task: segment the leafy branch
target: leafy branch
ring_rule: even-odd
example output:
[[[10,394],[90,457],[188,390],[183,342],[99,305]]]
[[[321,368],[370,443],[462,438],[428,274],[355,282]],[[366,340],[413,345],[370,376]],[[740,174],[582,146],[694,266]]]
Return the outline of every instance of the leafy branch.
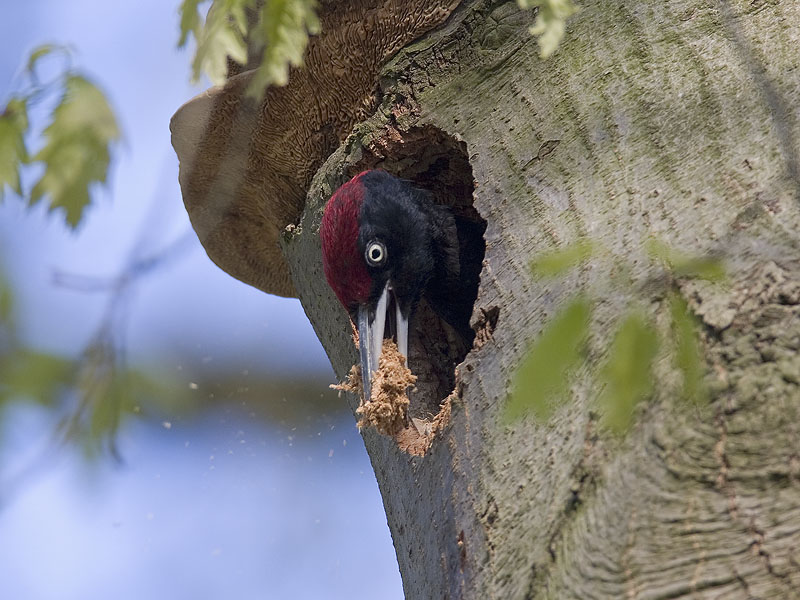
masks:
[[[285,85],[288,80],[289,67],[300,67],[310,34],[320,33],[320,24],[316,12],[317,0],[213,0],[204,20],[198,8],[210,0],[184,0],[180,7],[180,35],[178,46],[185,47],[191,34],[197,43],[192,64],[192,80],[197,81],[204,73],[216,85],[223,84],[227,75],[228,59],[243,66],[248,63],[248,54],[257,58],[258,66],[248,89],[248,95],[260,97],[268,85]]]
[[[677,279],[701,279],[718,283],[725,279],[723,263],[712,257],[690,257],[677,252],[654,239],[646,245],[651,258],[664,266],[666,273],[658,282],[664,286],[670,317],[670,332],[663,332],[639,309],[632,307],[620,318],[597,379],[599,390],[598,406],[603,423],[613,432],[623,434],[630,426],[638,404],[651,395],[654,387],[653,366],[661,348],[666,349],[683,378],[682,397],[696,403],[708,397],[703,380],[704,373],[697,320],[684,299],[675,289]],[[531,348],[517,371],[505,411],[506,420],[518,419],[529,412],[542,421],[550,417],[556,405],[567,393],[571,376],[582,365],[590,329],[593,301],[583,292],[575,297],[551,319]],[[601,252],[599,247],[585,240],[539,257],[532,265],[533,274],[539,278],[558,277]]]
[[[47,198],[49,210],[62,209],[67,224],[74,229],[81,222],[86,208],[91,203],[90,190],[94,184],[106,182],[113,144],[121,138],[115,115],[102,91],[85,76],[72,68],[70,53],[65,47],[45,45],[32,50],[23,73],[28,87],[11,97],[0,114],[0,202],[4,199],[7,188],[19,196],[27,197],[30,207]],[[31,156],[29,141],[31,137],[30,108],[37,103],[58,98],[49,123],[43,131],[43,146]],[[60,56],[66,60],[54,78],[44,83],[39,79],[38,68],[43,60]],[[41,174],[29,189],[25,184],[25,171],[36,172],[37,163]]]
[[[538,418],[542,420],[549,418],[555,408],[552,400],[562,397],[567,391],[570,374],[581,364],[588,331],[591,306],[587,298],[580,296],[571,301],[558,315],[553,318],[532,347],[517,373],[513,392],[506,407],[506,416],[510,419],[519,418],[530,410]]]

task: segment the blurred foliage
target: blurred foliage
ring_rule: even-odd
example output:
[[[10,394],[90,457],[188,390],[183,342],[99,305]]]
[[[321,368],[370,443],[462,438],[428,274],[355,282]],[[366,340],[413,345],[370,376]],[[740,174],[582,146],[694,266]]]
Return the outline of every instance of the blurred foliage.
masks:
[[[10,187],[17,195],[22,195],[20,172],[20,165],[25,163],[29,160],[24,138],[29,126],[26,101],[21,98],[13,98],[7,102],[4,112],[0,116],[0,199],[2,199],[6,186]]]
[[[631,312],[623,320],[617,331],[608,353],[608,358],[600,373],[600,383],[604,387],[599,401],[605,425],[617,433],[624,433],[630,426],[636,406],[642,400],[649,396],[653,388],[652,365],[658,351],[659,343],[658,332],[640,313]]]
[[[105,182],[110,160],[110,144],[120,137],[115,117],[102,92],[84,77],[77,75],[66,75],[64,85],[64,93],[60,102],[54,111],[51,123],[44,131],[45,145],[32,159],[45,163],[45,172],[31,191],[31,205],[37,202],[43,197],[49,197],[51,210],[60,207],[65,209],[66,222],[73,228],[77,226],[82,218],[84,209],[90,202],[89,188],[92,183]]]
[[[554,403],[564,396],[569,386],[570,374],[582,363],[582,351],[585,345],[589,325],[590,303],[586,298],[579,296],[568,304],[547,326],[531,348],[526,359],[518,369],[506,410],[507,419],[517,419],[529,410],[540,419],[547,419],[552,413],[555,407]]]
[[[524,9],[534,9],[536,13],[536,18],[533,25],[530,29],[531,34],[538,37],[541,58],[548,58],[557,48],[563,38],[567,19],[579,10],[578,6],[571,0],[518,0],[519,6]]]
[[[646,248],[651,257],[655,258],[665,263],[674,278],[701,279],[712,282],[721,282],[725,280],[726,276],[724,264],[718,258],[690,256],[669,247],[659,240],[652,239],[647,242]]]
[[[210,369],[203,359],[195,358],[187,351],[180,351],[167,363],[181,366],[171,371],[132,368],[125,362],[121,320],[127,316],[119,313],[128,304],[112,294],[107,315],[85,347],[72,358],[28,348],[13,332],[14,312],[4,313],[0,325],[0,420],[4,408],[12,403],[32,403],[42,407],[56,418],[50,441],[55,449],[67,444],[80,448],[86,457],[97,457],[107,453],[121,460],[116,444],[119,428],[132,419],[144,418],[151,422],[171,421],[202,413],[205,409],[222,405],[252,406],[251,416],[292,429],[306,429],[319,425],[320,419],[336,421],[348,414],[347,405],[336,398],[336,393],[330,390],[324,377],[282,377],[267,373],[236,370],[234,361],[227,367]],[[13,302],[13,296],[4,279],[0,276],[0,297]]]
[[[676,292],[672,292],[669,296],[674,350],[674,358],[676,365],[683,377],[683,390],[684,398],[692,402],[699,403],[707,398],[707,390],[703,383],[704,365],[700,342],[697,333],[700,326],[698,320],[691,311],[685,299]]]
[[[591,257],[595,249],[594,245],[587,240],[582,240],[576,243],[554,251],[545,253],[535,259],[531,267],[535,276],[539,278],[552,278],[563,274],[570,269],[587,260]]]
[[[303,57],[308,41],[309,34],[317,34],[320,30],[320,24],[317,17],[315,0],[267,0],[262,8],[257,25],[253,30],[251,37],[258,47],[264,47],[264,54],[248,90],[251,95],[260,96],[269,84],[284,85],[288,82],[289,66],[298,67],[303,64]]]
[[[240,64],[245,64],[247,60],[247,43],[245,38],[247,31],[247,19],[244,7],[255,4],[246,0],[217,0],[213,2],[204,21],[199,14],[199,5],[204,4],[207,0],[184,0],[179,9],[181,16],[180,23],[181,31],[179,47],[185,46],[191,33],[196,41],[196,49],[192,64],[192,80],[195,84],[204,73],[216,85],[224,83],[227,73],[228,58]]]
[[[2,324],[5,332],[0,350],[0,412],[7,403],[24,401],[35,403],[61,416],[52,441],[56,445],[77,443],[91,456],[104,448],[116,456],[115,435],[122,419],[127,415],[133,414],[138,403],[157,400],[161,391],[154,378],[124,366],[119,357],[119,348],[113,339],[113,332],[105,328],[101,329],[77,358],[70,358],[32,349],[24,345],[14,332],[14,314],[10,311]],[[6,288],[7,297],[11,297],[10,288]]]
[[[171,413],[189,415],[220,406],[245,407],[249,409],[251,417],[292,430],[308,431],[319,426],[320,420],[334,422],[346,420],[349,426],[353,426],[352,415],[346,403],[339,397],[339,393],[329,388],[329,379],[324,375],[318,376],[305,374],[301,376],[284,375],[258,370],[253,371],[219,367],[211,369],[199,359],[185,364],[180,381],[173,377],[169,390],[170,396],[176,400],[176,405],[170,408]]]
[[[69,227],[74,228],[80,223],[90,202],[92,185],[106,181],[113,143],[119,140],[120,134],[116,119],[103,93],[85,76],[73,69],[71,52],[65,47],[50,44],[37,47],[30,54],[23,69],[21,88],[8,100],[0,117],[0,201],[8,190],[27,199],[31,206],[46,198],[51,211],[58,209]],[[113,437],[119,422],[120,410],[108,408],[116,404],[106,401],[133,390],[130,385],[118,385],[116,377],[119,368],[97,368],[117,364],[110,329],[105,339],[92,342],[77,361],[25,347],[16,333],[13,289],[5,277],[0,275],[0,408],[12,401],[35,402],[64,415],[57,442],[80,441],[88,448],[104,442],[113,449]],[[38,104],[52,109],[47,117],[48,124],[41,133],[41,146],[32,156],[28,146],[36,145],[38,131],[34,130],[29,115]],[[51,75],[46,81],[42,77],[43,70]]]
[[[205,372],[189,385],[174,374],[144,372],[126,364],[124,334],[130,296],[142,277],[167,263],[182,240],[151,256],[132,258],[117,277],[106,279],[55,274],[54,282],[77,291],[108,293],[107,309],[89,342],[72,356],[65,357],[27,347],[16,333],[14,293],[10,284],[0,271],[0,417],[9,403],[30,402],[46,408],[58,421],[51,439],[54,447],[68,444],[79,445],[91,457],[104,450],[116,455],[116,435],[122,423],[134,416],[176,416],[183,412],[196,412],[210,403],[222,403],[259,393],[283,399],[272,403],[277,419],[293,424],[309,414],[309,402],[286,402],[286,396],[299,393],[313,400],[326,385],[320,381],[308,381],[300,393],[285,381],[253,381],[242,387],[242,374],[218,373],[210,378]],[[0,202],[10,192],[27,199],[30,205],[45,200],[73,229],[80,223],[91,200],[92,185],[106,181],[114,143],[121,139],[117,121],[105,96],[91,80],[72,66],[72,53],[64,47],[50,44],[33,49],[24,65],[21,82],[0,113]],[[261,49],[262,63],[254,80],[261,86],[285,82],[290,65],[300,65],[309,34],[319,30],[314,0],[269,0],[263,4],[254,0],[215,0],[205,20],[201,18],[197,8],[209,0],[184,0],[181,6],[181,46],[186,44],[190,34],[199,40],[192,70],[196,78],[204,70],[217,80],[225,77],[228,56],[246,63],[248,39]],[[333,401],[327,390],[315,415],[323,411],[340,415],[346,405]]]
[[[656,240],[649,240],[646,245],[649,256],[665,268],[665,274],[648,283],[664,290],[670,315],[670,332],[661,331],[635,306],[621,314],[605,362],[600,368],[597,382],[600,392],[598,402],[602,423],[614,433],[624,434],[631,425],[637,405],[651,395],[654,388],[653,364],[661,348],[670,354],[683,379],[683,397],[696,403],[708,397],[703,380],[705,371],[698,321],[677,289],[677,280],[700,279],[717,283],[725,281],[725,269],[721,261],[713,257],[690,257]],[[517,372],[505,410],[505,418],[514,420],[530,413],[541,420],[549,418],[569,387],[570,376],[582,363],[582,349],[588,340],[594,300],[584,293],[569,301],[564,309],[552,319],[532,345]],[[532,265],[533,275],[541,278],[562,275],[590,258],[597,257],[598,246],[585,239],[574,244],[538,257]],[[615,270],[626,271],[624,264],[617,264]]]
[[[180,7],[180,30],[179,47],[186,46],[190,34],[196,39],[196,48],[192,66],[192,80],[197,81],[203,73],[216,85],[224,83],[229,59],[241,65],[247,65],[249,52],[257,54],[258,66],[247,93],[260,98],[268,85],[286,85],[290,67],[301,66],[309,35],[319,33],[320,27],[316,12],[317,0],[213,0],[205,18],[200,15],[200,5],[207,4],[210,0],[184,0]]]
[[[13,317],[14,303],[13,292],[10,284],[2,271],[0,271],[0,354],[11,342],[11,338],[14,337]]]
[[[72,374],[72,367],[69,360],[46,353],[37,352],[27,348],[15,345],[12,349],[3,354],[0,364],[0,403],[16,399],[23,399],[46,405],[54,402],[68,386],[67,384]]]
[[[110,162],[112,145],[121,138],[116,119],[104,95],[89,79],[72,68],[70,53],[65,47],[45,45],[32,50],[23,73],[26,85],[8,100],[0,116],[0,201],[4,196],[8,187],[19,196],[29,196],[29,204],[33,205],[44,198],[48,199],[50,210],[62,209],[67,224],[74,229],[79,224],[90,201],[90,189],[94,184],[105,182]],[[28,147],[29,139],[34,138],[29,117],[30,109],[38,103],[56,101],[47,125],[42,134],[44,144],[32,157]],[[54,77],[43,83],[39,75],[41,62],[50,59],[61,59],[61,66]],[[42,173],[28,191],[22,171],[28,171],[33,175],[37,170]]]

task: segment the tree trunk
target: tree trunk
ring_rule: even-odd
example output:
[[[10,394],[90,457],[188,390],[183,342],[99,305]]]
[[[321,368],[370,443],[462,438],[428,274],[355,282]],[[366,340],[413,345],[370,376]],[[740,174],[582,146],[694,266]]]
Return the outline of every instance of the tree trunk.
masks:
[[[449,420],[423,457],[407,453],[394,440],[366,427],[362,433],[379,482],[407,598],[800,598],[800,280],[798,155],[800,91],[800,3],[784,0],[584,0],[556,54],[543,61],[528,30],[533,16],[510,2],[464,1],[443,26],[405,49],[382,69],[378,112],[360,124],[316,174],[300,225],[283,237],[294,286],[341,379],[357,360],[348,320],[322,276],[318,231],[323,205],[333,190],[359,169],[380,166],[470,201],[487,223],[485,256],[473,321],[479,332],[476,344],[456,370]],[[678,279],[676,287],[702,321],[701,341],[710,398],[706,406],[688,406],[681,398],[680,374],[665,355],[658,360],[656,388],[622,441],[598,426],[596,375],[615,325],[630,306],[639,306],[667,329],[670,309],[662,286],[650,285],[664,271],[645,251],[645,242],[653,237],[689,255],[721,255],[729,273],[725,286]],[[569,395],[545,422],[529,417],[507,423],[502,416],[515,371],[548,320],[579,290],[595,299],[588,358],[571,381]],[[534,280],[529,267],[536,255],[585,238],[602,247],[586,264],[558,280]]]

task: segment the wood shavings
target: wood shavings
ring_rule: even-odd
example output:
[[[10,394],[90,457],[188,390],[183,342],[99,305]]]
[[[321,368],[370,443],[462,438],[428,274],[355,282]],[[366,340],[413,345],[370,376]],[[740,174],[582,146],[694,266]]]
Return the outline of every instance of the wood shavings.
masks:
[[[449,424],[451,415],[451,404],[453,396],[451,395],[442,403],[439,411],[432,421],[417,419],[410,426],[406,427],[394,436],[399,448],[409,454],[417,456],[424,456],[428,451],[437,435]]]
[[[373,427],[381,434],[393,438],[401,450],[411,455],[422,456],[426,454],[437,434],[446,427],[450,420],[452,395],[443,402],[438,413],[432,420],[414,419],[410,422],[407,415],[410,402],[408,394],[409,388],[413,388],[416,377],[405,364],[404,358],[399,352],[395,343],[390,340],[385,340],[383,346],[378,369],[373,375],[372,381],[373,399],[369,402],[364,402],[361,370],[358,365],[354,365],[342,383],[331,385],[331,389],[357,394],[361,399],[361,405],[355,410],[359,418],[357,425],[361,429],[368,426]]]
[[[358,427],[373,426],[382,434],[392,436],[396,435],[406,426],[409,401],[407,390],[415,384],[417,378],[405,364],[405,359],[399,352],[395,343],[389,339],[384,342],[379,362],[379,368],[372,376],[372,402],[363,402],[355,412],[360,416]]]

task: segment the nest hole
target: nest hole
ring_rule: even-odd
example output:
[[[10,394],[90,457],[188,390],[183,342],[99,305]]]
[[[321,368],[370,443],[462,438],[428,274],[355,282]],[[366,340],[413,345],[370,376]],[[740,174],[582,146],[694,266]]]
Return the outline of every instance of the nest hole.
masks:
[[[352,175],[364,170],[379,168],[413,182],[417,187],[428,190],[434,202],[451,207],[459,227],[459,240],[462,246],[461,272],[463,280],[466,276],[470,282],[466,293],[470,306],[474,305],[479,285],[479,278],[485,253],[484,235],[486,222],[473,205],[474,180],[466,144],[434,126],[426,125],[401,132],[393,128],[367,146],[362,159],[352,167]],[[431,440],[433,425],[443,425],[441,415],[449,410],[448,398],[457,390],[456,367],[463,361],[475,343],[475,329],[467,341],[436,314],[423,299],[412,317],[409,338],[409,367],[417,378],[415,388],[409,395],[409,429],[418,431],[420,436]],[[401,446],[403,436],[395,436]]]

